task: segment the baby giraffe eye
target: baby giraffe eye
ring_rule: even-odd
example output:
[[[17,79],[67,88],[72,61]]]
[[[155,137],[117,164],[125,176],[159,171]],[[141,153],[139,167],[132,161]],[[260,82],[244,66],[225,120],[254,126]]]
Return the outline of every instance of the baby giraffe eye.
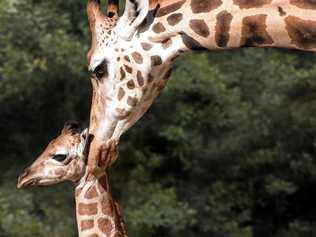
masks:
[[[59,162],[60,162],[64,161],[67,157],[67,155],[63,154],[57,154],[59,155],[55,155],[51,158],[53,159]]]

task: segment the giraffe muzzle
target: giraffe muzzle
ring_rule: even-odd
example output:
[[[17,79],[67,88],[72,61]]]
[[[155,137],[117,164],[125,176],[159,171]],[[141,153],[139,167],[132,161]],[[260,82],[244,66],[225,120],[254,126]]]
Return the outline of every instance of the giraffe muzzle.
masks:
[[[20,188],[28,186],[33,186],[37,184],[38,184],[39,180],[38,178],[32,177],[32,173],[30,169],[27,168],[22,175],[20,175],[18,179],[17,188]]]

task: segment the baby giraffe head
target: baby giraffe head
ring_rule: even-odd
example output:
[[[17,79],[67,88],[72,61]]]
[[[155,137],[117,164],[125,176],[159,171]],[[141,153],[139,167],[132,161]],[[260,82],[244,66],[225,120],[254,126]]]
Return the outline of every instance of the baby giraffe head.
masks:
[[[18,188],[29,186],[48,185],[58,183],[65,181],[70,181],[77,182],[85,174],[85,146],[86,148],[88,134],[86,129],[82,131],[79,127],[77,123],[71,123],[67,122],[59,136],[50,142],[44,151],[35,161],[31,166],[25,169],[23,174],[18,178]]]

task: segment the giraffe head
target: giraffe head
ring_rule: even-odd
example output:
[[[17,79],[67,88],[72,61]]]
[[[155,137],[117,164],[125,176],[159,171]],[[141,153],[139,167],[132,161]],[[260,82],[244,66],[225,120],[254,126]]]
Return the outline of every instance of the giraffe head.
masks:
[[[119,206],[112,197],[109,183],[107,170],[108,164],[106,160],[102,160],[101,163],[103,170],[99,177],[88,172],[86,157],[92,136],[88,134],[87,129],[81,130],[77,123],[66,123],[61,133],[58,137],[51,141],[44,151],[34,162],[30,167],[26,168],[24,172],[18,179],[18,188],[29,186],[46,186],[66,181],[70,181],[75,182],[76,213],[79,236],[127,236],[126,231],[120,211]],[[117,143],[111,140],[101,145],[98,155],[102,157],[106,157],[110,156],[111,163],[118,157]]]
[[[104,14],[101,9],[100,0],[88,0],[87,8],[87,12],[90,28],[92,35],[92,45],[88,54],[88,59],[89,69],[95,72],[97,78],[108,77],[115,77],[112,74],[115,69],[115,67],[112,62],[117,61],[117,57],[123,55],[122,51],[127,49],[132,45],[131,41],[140,24],[143,22],[148,12],[149,4],[149,0],[127,0],[124,14],[120,18],[118,15],[118,0],[109,0],[108,5],[107,14]]]
[[[176,54],[179,50],[168,46],[170,42],[164,40],[160,41],[151,37],[157,35],[152,26],[154,20],[159,11],[159,3],[154,6],[150,11],[149,0],[126,0],[125,10],[122,16],[118,16],[118,9],[116,0],[110,0],[107,14],[103,13],[100,5],[100,1],[94,0],[88,0],[87,9],[88,18],[92,35],[92,45],[88,54],[88,67],[92,74],[92,79],[95,95],[100,98],[94,98],[94,102],[102,104],[102,106],[107,108],[100,117],[105,118],[105,113],[113,118],[120,120],[135,120],[132,116],[133,112],[138,105],[146,103],[153,97],[159,93],[166,83],[166,79],[170,76],[171,68],[171,64]],[[175,40],[173,45],[180,45]],[[143,114],[139,110],[137,114]],[[94,110],[94,114],[98,114]]]
[[[65,181],[71,181],[76,182],[85,174],[85,149],[87,141],[87,129],[82,131],[79,127],[77,123],[66,123],[60,135],[49,143],[44,151],[35,161],[30,167],[26,168],[23,174],[19,177],[18,184],[19,188],[32,185],[48,185],[58,183]]]

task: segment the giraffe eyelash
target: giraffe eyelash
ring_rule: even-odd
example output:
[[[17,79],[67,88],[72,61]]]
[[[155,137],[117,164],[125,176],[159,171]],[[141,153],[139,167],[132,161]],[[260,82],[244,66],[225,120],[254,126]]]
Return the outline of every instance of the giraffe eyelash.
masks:
[[[102,63],[97,66],[93,72],[93,74],[97,79],[101,79],[103,77],[108,74],[108,70],[107,70],[108,65],[105,59]]]
[[[54,160],[59,161],[57,162],[62,162],[67,159],[67,155],[65,154],[55,154],[57,155],[53,155],[52,158]]]

